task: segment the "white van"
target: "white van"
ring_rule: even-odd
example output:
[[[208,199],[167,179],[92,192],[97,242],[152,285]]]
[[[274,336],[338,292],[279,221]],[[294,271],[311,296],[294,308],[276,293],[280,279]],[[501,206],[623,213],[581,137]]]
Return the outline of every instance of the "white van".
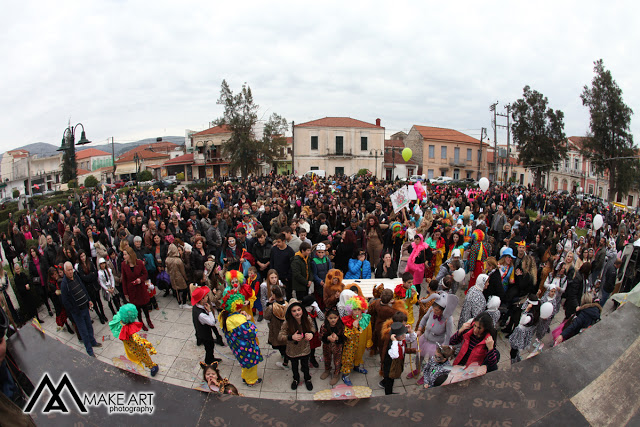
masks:
[[[326,177],[326,171],[324,170],[311,170],[305,173],[305,176],[310,177],[314,174],[319,177],[324,178]]]

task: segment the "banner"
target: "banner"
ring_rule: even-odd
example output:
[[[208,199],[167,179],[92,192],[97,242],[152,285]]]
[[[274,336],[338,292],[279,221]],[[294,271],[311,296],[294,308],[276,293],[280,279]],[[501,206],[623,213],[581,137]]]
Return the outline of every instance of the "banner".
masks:
[[[409,204],[410,200],[408,187],[404,186],[406,187],[402,187],[392,194],[391,198],[393,206],[394,212],[397,213]]]

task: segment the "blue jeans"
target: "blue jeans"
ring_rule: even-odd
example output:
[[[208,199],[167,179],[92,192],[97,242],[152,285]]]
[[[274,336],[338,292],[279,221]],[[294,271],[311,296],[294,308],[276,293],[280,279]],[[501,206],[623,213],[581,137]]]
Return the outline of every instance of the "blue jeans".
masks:
[[[97,345],[97,342],[94,337],[94,333],[92,325],[91,320],[90,314],[88,309],[84,309],[79,312],[72,314],[74,320],[78,329],[78,331],[88,354],[92,357],[94,354],[93,349],[93,345]]]

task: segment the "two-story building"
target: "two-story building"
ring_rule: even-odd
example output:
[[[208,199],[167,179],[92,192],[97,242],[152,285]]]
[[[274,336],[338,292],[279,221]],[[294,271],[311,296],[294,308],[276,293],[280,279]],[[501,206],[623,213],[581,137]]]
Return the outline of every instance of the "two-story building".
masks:
[[[86,149],[76,150],[76,159],[77,167],[85,170],[94,171],[94,170],[109,166],[113,166],[112,154],[95,148],[84,148]]]
[[[472,178],[479,179],[487,173],[486,153],[488,144],[456,130],[444,128],[413,125],[404,141],[405,145],[413,151],[413,158],[421,167],[422,172],[429,180],[441,176],[446,176],[456,179]]]
[[[135,179],[136,173],[146,169],[150,169],[154,171],[156,178],[164,162],[175,156],[179,156],[182,152],[181,146],[170,142],[163,141],[150,144],[146,144],[138,146],[120,155],[116,161],[116,179],[122,179],[126,180]]]
[[[379,118],[374,124],[347,117],[326,117],[324,118],[294,125],[293,134],[293,165],[294,173],[300,175],[313,170],[325,170],[327,175],[351,175],[356,173],[361,169],[367,169],[381,178],[383,174],[382,164],[384,157],[385,128],[381,126]]]
[[[224,155],[222,146],[231,136],[231,130],[226,126],[215,126],[205,130],[191,134],[189,138],[185,141],[187,153],[193,155],[191,166],[192,172],[192,179],[205,178],[211,179],[229,176],[229,166],[230,162],[227,156]],[[180,162],[184,162],[188,160],[186,158]]]

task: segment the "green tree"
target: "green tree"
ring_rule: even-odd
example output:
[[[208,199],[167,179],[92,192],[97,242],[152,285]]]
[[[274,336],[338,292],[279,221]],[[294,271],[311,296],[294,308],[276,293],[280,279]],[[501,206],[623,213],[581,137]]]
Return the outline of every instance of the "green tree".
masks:
[[[584,106],[588,107],[590,114],[590,130],[583,146],[584,155],[588,156],[595,167],[597,173],[608,172],[609,184],[609,201],[613,200],[615,193],[626,194],[637,176],[637,160],[629,158],[635,156],[635,149],[630,128],[631,117],[633,113],[632,109],[625,104],[622,98],[622,91],[613,78],[610,71],[605,69],[602,59],[594,62],[595,75],[590,86],[585,85],[581,97]]]
[[[285,134],[287,123],[285,119],[274,113],[265,125],[262,140],[256,140],[254,131],[257,120],[258,105],[254,103],[250,87],[244,83],[240,92],[234,95],[227,82],[222,80],[220,96],[216,103],[224,106],[223,116],[213,121],[217,125],[226,126],[230,129],[232,136],[222,144],[222,151],[230,160],[230,168],[232,172],[240,170],[242,175],[246,177],[251,173],[257,172],[259,168],[259,158],[271,164],[280,154],[280,148],[286,146]]]
[[[511,131],[519,152],[519,162],[533,170],[535,175],[534,186],[540,189],[542,173],[550,171],[554,163],[564,160],[567,155],[566,137],[564,133],[564,112],[548,108],[548,98],[542,94],[532,89],[527,85],[523,90],[523,97],[512,104],[512,115],[513,123],[511,127]]]
[[[146,170],[141,171],[138,178],[138,181],[142,182],[149,181],[153,179],[152,173],[148,170],[144,169]]]
[[[98,181],[96,177],[92,175],[90,175],[85,179],[84,184],[84,186],[90,188],[96,187],[98,185]]]
[[[181,172],[176,175],[176,180],[179,181],[184,181],[185,178],[185,174],[182,172]]]

